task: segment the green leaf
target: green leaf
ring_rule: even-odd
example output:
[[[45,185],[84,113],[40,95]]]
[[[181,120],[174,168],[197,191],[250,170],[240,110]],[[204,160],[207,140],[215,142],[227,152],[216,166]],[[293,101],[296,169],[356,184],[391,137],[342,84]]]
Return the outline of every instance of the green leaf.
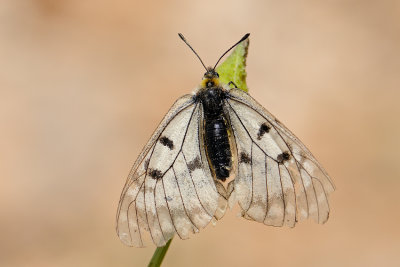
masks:
[[[233,82],[238,88],[248,93],[248,88],[246,82],[246,78],[247,74],[245,69],[246,67],[246,60],[248,52],[249,42],[249,38],[248,38],[242,42],[238,45],[237,45],[233,51],[225,61],[218,66],[216,70],[220,76],[220,79],[222,83],[228,84],[229,82]]]

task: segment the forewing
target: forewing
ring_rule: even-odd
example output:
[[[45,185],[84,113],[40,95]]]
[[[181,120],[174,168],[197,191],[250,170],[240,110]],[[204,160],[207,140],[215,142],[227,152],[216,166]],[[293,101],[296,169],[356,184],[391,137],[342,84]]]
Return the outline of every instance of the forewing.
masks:
[[[204,228],[212,219],[217,209],[219,196],[213,180],[207,160],[203,159],[200,138],[200,120],[202,110],[200,104],[195,103],[191,94],[179,99],[169,111],[137,159],[128,177],[120,199],[117,215],[117,234],[126,245],[143,247],[143,235],[144,229],[149,232],[154,243],[158,246],[163,246],[176,233],[182,239],[188,238],[190,233],[198,232],[200,228]]]
[[[273,116],[251,97],[240,89],[231,89],[226,104],[236,142],[238,158],[238,173],[234,183],[235,194],[245,218],[275,226],[287,225],[293,227],[298,220],[310,217],[322,224],[327,220],[329,215],[328,194],[334,191],[334,185],[326,172],[301,141]]]

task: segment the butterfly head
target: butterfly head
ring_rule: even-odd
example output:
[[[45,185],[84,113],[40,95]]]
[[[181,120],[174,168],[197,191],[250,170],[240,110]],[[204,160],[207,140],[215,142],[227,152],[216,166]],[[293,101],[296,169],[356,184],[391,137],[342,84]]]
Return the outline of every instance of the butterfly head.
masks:
[[[204,74],[203,79],[201,83],[201,86],[204,88],[209,88],[214,87],[219,85],[219,75],[215,70],[214,68],[210,67],[208,67],[207,70],[208,71]]]
[[[200,57],[187,41],[181,33],[178,33],[179,36],[194,53],[198,58],[205,69],[206,69],[206,73],[204,75],[201,85],[202,88],[210,88],[214,87],[219,86],[219,76],[217,72],[215,70],[218,64],[223,57],[231,50],[240,43],[248,38],[250,34],[248,33],[244,35],[241,39],[226,51],[222,55],[218,60],[214,66],[215,67],[209,67],[207,68],[203,62]]]

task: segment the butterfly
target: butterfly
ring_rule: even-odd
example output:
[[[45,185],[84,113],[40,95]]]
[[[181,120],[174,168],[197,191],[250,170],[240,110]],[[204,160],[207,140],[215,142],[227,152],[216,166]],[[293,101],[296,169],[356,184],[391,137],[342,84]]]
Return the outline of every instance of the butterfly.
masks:
[[[182,239],[186,239],[210,223],[222,218],[228,208],[238,202],[244,218],[269,225],[294,227],[297,221],[311,217],[320,224],[327,221],[329,214],[328,196],[335,188],[331,179],[311,153],[295,135],[269,112],[248,94],[242,90],[220,82],[219,75],[215,69],[221,58],[234,47],[248,38],[249,33],[224,53],[213,67],[206,67],[201,59],[181,34],[181,38],[198,57],[206,70],[201,84],[194,93],[183,96],[176,101],[165,116],[140,154],[133,166],[124,186],[119,203],[117,214],[117,233],[122,242],[129,246],[144,247],[143,234],[148,230],[155,246],[163,246],[176,234]]]

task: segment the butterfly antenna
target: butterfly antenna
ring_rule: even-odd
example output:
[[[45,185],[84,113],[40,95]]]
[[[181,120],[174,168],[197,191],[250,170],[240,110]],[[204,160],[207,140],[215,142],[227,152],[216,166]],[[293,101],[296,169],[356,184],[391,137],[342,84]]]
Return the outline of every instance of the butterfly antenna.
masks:
[[[200,57],[192,47],[187,41],[184,36],[180,33],[178,33],[179,36],[186,44],[194,53],[199,59],[204,68],[207,70],[207,68]]]
[[[245,34],[237,43],[236,43],[225,52],[218,60],[213,69],[215,69],[218,64],[223,57],[231,50],[236,46],[241,43],[241,42],[245,40],[249,37],[250,33]]]

